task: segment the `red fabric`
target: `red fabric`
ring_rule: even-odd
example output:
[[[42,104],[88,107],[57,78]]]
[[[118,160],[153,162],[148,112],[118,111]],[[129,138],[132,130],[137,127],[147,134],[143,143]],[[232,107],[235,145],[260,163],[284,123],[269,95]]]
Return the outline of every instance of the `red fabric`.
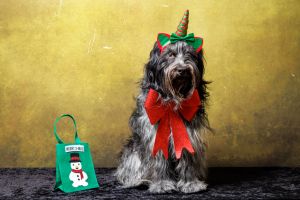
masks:
[[[83,173],[82,169],[78,170],[72,169],[72,172],[76,173],[80,173],[80,179],[83,179]]]
[[[162,45],[159,40],[158,38],[159,34],[163,34],[169,38],[170,38],[170,34],[164,33],[158,33],[157,40],[157,44],[160,50],[160,52],[164,52],[163,51],[167,46],[168,45],[162,46]]]
[[[159,121],[158,127],[157,131],[154,145],[152,155],[155,156],[160,149],[163,153],[166,159],[168,159],[168,149],[169,137],[172,129],[176,159],[177,158],[178,160],[181,156],[183,148],[186,148],[190,153],[194,153],[194,150],[189,139],[187,131],[181,116],[186,120],[191,121],[196,113],[198,109],[201,104],[200,98],[197,90],[195,90],[190,98],[182,102],[178,111],[174,111],[175,104],[173,103],[163,104],[159,98],[159,94],[154,89],[150,89],[145,102],[144,106],[148,116],[151,124],[155,124]]]
[[[200,52],[203,46],[204,42],[203,38],[199,37],[194,37],[197,38],[203,39],[202,40],[202,45],[197,48],[196,51],[198,54]]]

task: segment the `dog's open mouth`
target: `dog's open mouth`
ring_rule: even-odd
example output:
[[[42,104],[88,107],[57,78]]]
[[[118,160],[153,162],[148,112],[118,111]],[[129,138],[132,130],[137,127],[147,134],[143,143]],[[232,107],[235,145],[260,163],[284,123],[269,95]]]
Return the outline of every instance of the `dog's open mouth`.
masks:
[[[187,98],[192,92],[194,88],[194,78],[190,69],[186,69],[182,71],[181,71],[173,78],[172,82],[172,86],[174,89],[176,96],[180,97],[181,98]]]

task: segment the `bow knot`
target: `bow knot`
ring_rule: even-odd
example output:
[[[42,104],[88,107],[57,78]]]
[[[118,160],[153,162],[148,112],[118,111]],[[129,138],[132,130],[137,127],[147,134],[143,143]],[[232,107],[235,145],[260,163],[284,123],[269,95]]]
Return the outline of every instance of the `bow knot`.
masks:
[[[194,34],[194,33],[187,34],[186,36],[179,36],[174,33],[172,33],[170,37],[170,43],[174,44],[175,43],[179,41],[184,41],[188,43],[190,45],[195,41]]]
[[[162,104],[161,100],[157,91],[150,89],[145,102],[144,106],[150,121],[150,123],[153,125],[159,122],[152,154],[154,157],[160,149],[161,149],[166,160],[168,157],[168,151],[169,137],[172,130],[172,133],[176,158],[179,159],[181,156],[183,148],[185,148],[191,153],[195,153],[191,143],[185,126],[182,118],[186,119],[187,121],[191,121],[196,113],[198,109],[201,104],[200,98],[196,89],[193,93],[189,99],[185,100],[180,104],[180,108],[178,110],[174,110],[175,104],[173,103],[166,104]]]

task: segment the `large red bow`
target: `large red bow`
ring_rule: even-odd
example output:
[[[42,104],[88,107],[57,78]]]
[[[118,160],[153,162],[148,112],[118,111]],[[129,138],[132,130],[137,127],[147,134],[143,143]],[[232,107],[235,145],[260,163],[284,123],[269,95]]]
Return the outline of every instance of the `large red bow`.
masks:
[[[189,99],[183,101],[177,111],[174,110],[175,105],[173,101],[164,105],[159,98],[159,94],[154,89],[150,89],[146,100],[144,106],[149,118],[151,124],[155,124],[159,121],[158,127],[155,140],[155,142],[152,153],[154,157],[161,148],[166,160],[168,157],[168,151],[169,137],[172,129],[176,159],[177,158],[178,160],[181,156],[183,148],[186,148],[190,153],[194,153],[194,150],[192,146],[185,126],[181,117],[182,116],[185,120],[191,121],[196,113],[198,109],[201,104],[200,98],[196,89],[192,95]]]

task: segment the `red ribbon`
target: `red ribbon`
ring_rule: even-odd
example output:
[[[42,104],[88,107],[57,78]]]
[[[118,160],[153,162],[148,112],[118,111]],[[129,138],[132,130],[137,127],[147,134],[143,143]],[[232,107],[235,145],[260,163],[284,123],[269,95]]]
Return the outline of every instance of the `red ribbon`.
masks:
[[[82,181],[83,177],[83,173],[82,169],[78,170],[72,169],[72,172],[76,173],[80,173],[80,178]]]
[[[194,153],[194,150],[192,146],[185,126],[181,116],[186,120],[191,121],[196,113],[198,109],[201,104],[200,98],[197,90],[195,90],[190,98],[183,101],[177,111],[174,111],[175,104],[174,102],[170,102],[166,104],[162,104],[161,100],[158,93],[154,90],[150,89],[145,102],[144,106],[148,116],[151,124],[154,125],[159,121],[158,127],[156,135],[155,142],[152,153],[154,157],[161,148],[166,160],[168,157],[168,151],[169,137],[172,131],[173,138],[176,158],[179,159],[181,156],[183,148],[186,148],[190,153]]]

